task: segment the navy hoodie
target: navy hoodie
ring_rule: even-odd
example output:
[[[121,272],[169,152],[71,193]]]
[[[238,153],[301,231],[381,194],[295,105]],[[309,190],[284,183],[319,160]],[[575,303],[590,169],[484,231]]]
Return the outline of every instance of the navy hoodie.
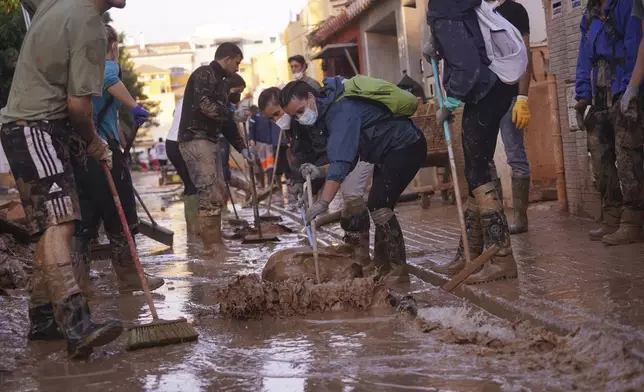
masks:
[[[392,113],[383,105],[371,100],[351,97],[342,98],[336,102],[337,98],[344,92],[343,77],[334,77],[324,79],[324,84],[316,101],[318,113],[316,127],[327,136],[327,152],[330,164],[327,174],[327,180],[342,182],[358,161],[358,157],[364,161],[376,164],[382,163],[384,157],[391,151],[406,147],[417,141],[421,135],[421,131],[407,118],[394,117]]]
[[[482,0],[432,0],[428,2],[427,23],[431,26],[438,49],[444,60],[443,84],[449,97],[453,97],[465,102],[477,102],[488,94],[498,78],[488,67],[490,63],[486,53],[485,46],[476,15],[475,8],[480,5]]]

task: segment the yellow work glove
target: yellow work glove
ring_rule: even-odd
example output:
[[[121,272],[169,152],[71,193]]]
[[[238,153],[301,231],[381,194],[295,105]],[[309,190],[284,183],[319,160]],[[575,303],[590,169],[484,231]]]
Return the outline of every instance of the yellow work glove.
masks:
[[[512,120],[518,129],[523,129],[527,128],[531,117],[529,108],[528,103],[528,97],[520,94],[517,98],[512,110]]]

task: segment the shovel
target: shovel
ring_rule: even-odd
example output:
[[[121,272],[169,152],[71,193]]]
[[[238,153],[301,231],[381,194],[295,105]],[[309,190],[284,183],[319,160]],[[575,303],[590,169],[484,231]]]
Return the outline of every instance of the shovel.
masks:
[[[279,160],[279,154],[281,146],[281,142],[283,133],[283,130],[280,130],[275,160],[274,163],[274,172],[271,183],[270,188],[270,192],[269,194],[267,211],[264,215],[260,217],[260,220],[270,222],[281,221],[282,217],[273,215],[270,214],[272,201],[272,195],[274,190],[275,182],[277,175],[277,171]]]
[[[228,220],[229,224],[233,225],[242,226],[248,226],[249,224],[246,220],[242,219],[239,218],[234,201],[232,197],[232,195],[229,184],[230,183],[226,182],[226,185],[229,196],[233,209],[236,218],[232,218]]]
[[[150,221],[140,219],[138,229],[140,233],[148,237],[165,245],[172,247],[173,245],[174,232],[164,227],[157,224],[152,217],[149,211],[145,205],[141,197],[135,189],[133,188],[134,194],[146,213]]]
[[[258,243],[262,243],[272,241],[279,241],[279,238],[275,235],[268,235],[266,236],[262,235],[261,226],[261,222],[259,213],[256,189],[255,184],[255,176],[253,164],[249,164],[249,174],[251,185],[252,200],[254,213],[254,221],[255,227],[258,232],[258,235],[249,235],[245,236],[242,242],[243,244]],[[246,137],[246,141],[248,145],[248,134],[246,130],[246,125],[244,122],[244,132]]]

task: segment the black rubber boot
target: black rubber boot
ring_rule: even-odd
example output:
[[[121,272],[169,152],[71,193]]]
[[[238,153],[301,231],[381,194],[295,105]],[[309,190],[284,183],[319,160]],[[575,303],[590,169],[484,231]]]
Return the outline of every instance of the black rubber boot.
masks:
[[[65,339],[57,324],[54,317],[54,309],[51,303],[46,304],[29,308],[30,329],[27,338],[31,341],[41,341],[58,340]]]
[[[101,324],[93,323],[91,319],[91,314],[88,305],[86,296],[82,293],[77,293],[66,298],[56,305],[55,310],[56,320],[61,327],[67,340],[67,344],[68,352],[71,358],[84,358],[90,355],[93,348],[105,345],[119,337],[123,330],[122,323],[118,320],[110,320]]]
[[[76,281],[80,289],[86,294],[91,296],[94,293],[91,291],[90,268],[90,256],[91,240],[89,237],[82,235],[75,235],[72,239],[72,264]]]
[[[368,210],[362,199],[354,199],[356,200],[345,201],[345,205],[343,209],[340,222],[341,228],[345,231],[345,235],[343,239],[345,243],[354,246],[354,257],[364,266],[368,266],[371,262],[369,251],[369,242],[370,218]]]
[[[509,227],[510,234],[518,234],[528,232],[528,221],[527,212],[529,200],[530,182],[530,177],[525,178],[513,177],[512,179],[513,203],[514,219],[513,223]]]
[[[375,262],[380,268],[380,274],[384,276],[384,280],[386,284],[404,283],[409,283],[409,277],[406,266],[406,253],[403,233],[399,223],[396,217],[390,209],[386,208],[372,212],[372,216],[376,227],[376,240],[374,250],[375,258]]]

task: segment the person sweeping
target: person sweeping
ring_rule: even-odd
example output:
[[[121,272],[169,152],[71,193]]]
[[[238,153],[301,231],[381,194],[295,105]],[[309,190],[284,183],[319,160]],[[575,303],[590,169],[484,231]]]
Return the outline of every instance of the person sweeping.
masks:
[[[116,339],[124,331],[120,320],[108,320],[102,323],[93,322],[87,298],[74,278],[71,245],[75,222],[82,218],[78,194],[83,185],[75,181],[74,168],[93,160],[112,167],[112,154],[106,142],[97,135],[92,118],[92,96],[101,95],[107,45],[102,16],[111,7],[123,8],[126,0],[58,0],[40,5],[33,18],[22,45],[7,104],[0,112],[0,138],[12,172],[19,187],[20,197],[30,232],[40,236],[34,257],[32,283],[29,305],[29,340],[66,340],[68,354],[73,358],[87,358],[94,348],[107,344]]]

